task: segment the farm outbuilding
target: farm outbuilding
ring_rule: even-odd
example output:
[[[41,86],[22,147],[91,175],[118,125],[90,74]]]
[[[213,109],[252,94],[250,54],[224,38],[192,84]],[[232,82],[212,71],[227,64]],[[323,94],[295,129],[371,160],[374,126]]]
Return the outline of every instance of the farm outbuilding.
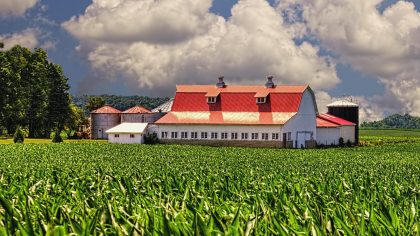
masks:
[[[90,126],[91,136],[92,139],[107,139],[108,137],[105,131],[122,123],[153,123],[167,113],[161,112],[154,112],[147,109],[141,106],[135,106],[126,110],[123,112],[110,106],[111,105],[105,105],[105,106],[91,112],[91,116],[90,118],[91,122]],[[165,107],[170,109],[170,107],[167,103]]]
[[[122,123],[112,128],[107,130],[106,132],[108,135],[108,142],[111,143],[115,143],[132,144],[136,143],[140,144],[144,143],[144,135],[146,134],[147,130],[148,123]]]
[[[348,100],[341,100],[335,101],[327,105],[328,110],[328,114],[331,115],[338,117],[344,120],[349,121],[355,124],[354,128],[354,132],[351,128],[347,127],[346,131],[342,131],[347,133],[341,135],[345,135],[353,131],[353,137],[347,139],[347,136],[343,138],[357,144],[359,141],[359,106],[350,99],[350,101]]]
[[[119,124],[120,124],[121,117],[121,111],[112,107],[108,105],[107,105],[95,110],[90,113],[91,119],[91,125],[90,123],[91,131],[91,137],[94,139],[107,139],[108,137],[107,133],[105,131]]]
[[[344,142],[350,141],[351,143],[355,143],[355,126],[357,125],[351,122],[329,114],[319,114],[317,117],[317,143],[324,145],[339,145],[339,139],[342,138]]]

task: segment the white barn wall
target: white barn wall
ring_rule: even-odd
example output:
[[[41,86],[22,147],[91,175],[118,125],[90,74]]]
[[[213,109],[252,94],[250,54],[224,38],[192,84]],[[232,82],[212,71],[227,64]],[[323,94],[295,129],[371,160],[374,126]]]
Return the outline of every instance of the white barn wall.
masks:
[[[115,134],[109,134],[108,141],[110,143],[117,143],[132,144],[136,144],[134,143],[140,144],[144,142],[144,139],[143,134],[133,134],[134,136],[134,138],[132,138],[131,139],[130,134],[119,134],[119,137],[115,137]]]
[[[312,137],[315,141],[316,137],[316,103],[314,100],[314,98],[309,90],[307,90],[303,93],[300,106],[297,114],[288,121],[284,126],[283,132],[286,133],[291,132],[291,139],[294,141],[296,140],[297,132],[300,131],[308,131],[313,133]],[[294,147],[301,147],[301,145],[305,146],[305,140],[311,140],[311,134],[299,134],[299,138],[296,146],[294,142]]]
[[[262,140],[262,133],[268,133],[268,140],[272,140],[272,133],[278,133],[279,137],[278,141],[281,141],[282,135],[282,125],[202,125],[198,124],[190,125],[174,125],[160,124],[156,127],[153,127],[148,131],[152,130],[157,133],[159,139],[162,139],[162,132],[168,132],[168,139],[171,139],[171,132],[178,132],[178,139],[181,139],[181,132],[188,132],[188,138],[186,139],[191,139],[191,132],[197,132],[198,139],[201,139],[201,132],[207,132],[209,141],[211,138],[211,132],[217,132],[218,134],[217,140],[221,140],[221,132],[228,132],[228,140],[232,139],[231,138],[231,133],[234,132],[238,133],[238,141],[242,140],[241,139],[241,133],[248,133],[248,140],[252,140],[252,136],[251,133],[258,133],[258,140]]]
[[[340,137],[342,137],[345,143],[349,140],[353,143],[355,142],[355,126],[351,125],[352,126],[348,125],[350,126],[341,126],[340,131]]]
[[[319,127],[321,128],[317,128],[317,134],[316,139],[318,144],[329,145],[333,144],[334,145],[338,145],[338,141],[340,137],[340,128],[333,128]]]

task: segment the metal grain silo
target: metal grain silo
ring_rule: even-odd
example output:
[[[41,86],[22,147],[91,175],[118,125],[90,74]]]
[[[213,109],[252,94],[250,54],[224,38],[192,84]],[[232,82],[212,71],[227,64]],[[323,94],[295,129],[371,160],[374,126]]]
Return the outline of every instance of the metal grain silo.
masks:
[[[358,104],[345,100],[339,100],[327,105],[328,110],[328,114],[341,118],[354,123],[356,124],[355,131],[355,143],[358,144],[359,140],[359,108]]]
[[[108,135],[105,131],[120,124],[121,118],[121,111],[112,107],[108,105],[106,105],[94,111],[93,110],[90,114],[91,118],[91,137],[94,139],[107,139]]]

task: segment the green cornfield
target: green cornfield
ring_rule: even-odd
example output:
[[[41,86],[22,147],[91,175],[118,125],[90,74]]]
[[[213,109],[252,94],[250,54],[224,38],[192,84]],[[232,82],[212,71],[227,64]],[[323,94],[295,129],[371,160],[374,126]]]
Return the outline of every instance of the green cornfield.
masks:
[[[114,145],[95,143],[0,145],[0,235],[232,235],[420,235],[420,139],[366,137],[367,146],[351,148],[336,148],[312,150],[290,150],[235,148],[219,148],[192,146],[162,145]]]

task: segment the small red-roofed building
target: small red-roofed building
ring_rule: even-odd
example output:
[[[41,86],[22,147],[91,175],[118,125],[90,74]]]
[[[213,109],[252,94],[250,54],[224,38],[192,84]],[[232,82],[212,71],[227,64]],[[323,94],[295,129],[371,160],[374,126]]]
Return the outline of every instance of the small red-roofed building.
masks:
[[[317,143],[324,145],[339,145],[339,138],[343,138],[344,143],[350,141],[352,144],[355,143],[355,130],[356,124],[338,117],[334,116],[330,114],[318,114],[317,119]]]

